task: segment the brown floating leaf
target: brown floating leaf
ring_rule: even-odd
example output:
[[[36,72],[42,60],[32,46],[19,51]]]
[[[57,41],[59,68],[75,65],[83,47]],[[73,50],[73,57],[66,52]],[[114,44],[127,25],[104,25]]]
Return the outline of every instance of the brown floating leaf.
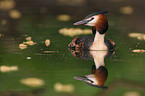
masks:
[[[44,85],[44,81],[38,78],[36,78],[30,77],[32,78],[27,78],[20,80],[21,83],[31,87],[39,87]]]
[[[45,40],[45,45],[48,46],[50,45],[50,40],[48,39]]]
[[[2,65],[4,66],[0,66],[0,71],[2,72],[6,72],[17,71],[18,70],[18,66],[8,66]]]
[[[56,83],[54,86],[55,91],[60,92],[65,92],[70,93],[74,91],[74,86],[72,84],[68,84],[64,85],[60,83]]]
[[[141,52],[145,52],[145,50],[141,49],[135,49],[133,50],[132,51],[132,52],[136,52],[137,53]]]

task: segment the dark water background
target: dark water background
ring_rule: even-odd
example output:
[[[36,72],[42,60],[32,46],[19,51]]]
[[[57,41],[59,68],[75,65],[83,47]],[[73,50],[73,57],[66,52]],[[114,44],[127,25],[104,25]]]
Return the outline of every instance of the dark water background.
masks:
[[[129,0],[128,1],[122,0],[104,0],[100,1],[96,0],[43,0],[24,0],[26,1],[19,0],[15,0],[16,6],[9,10],[0,10],[0,22],[5,19],[8,23],[0,25],[0,32],[2,35],[0,39],[0,66],[4,65],[9,66],[17,66],[19,70],[8,72],[0,72],[0,96],[12,96],[12,94],[16,94],[13,96],[129,96],[131,95],[126,95],[128,91],[135,96],[145,96],[145,90],[145,53],[133,53],[132,50],[135,49],[145,49],[144,40],[139,40],[135,38],[131,38],[127,35],[134,32],[139,33],[144,33],[145,27],[145,19],[144,6],[145,2],[142,0],[140,2],[137,0],[133,1]],[[71,41],[74,37],[65,36],[59,33],[59,29],[64,28],[91,28],[87,26],[73,26],[73,22],[83,19],[86,15],[99,10],[107,10],[110,12],[106,15],[109,23],[109,29],[105,37],[112,39],[116,44],[115,54],[112,56],[105,59],[106,68],[108,69],[108,77],[105,85],[109,87],[106,91],[98,88],[91,87],[80,81],[73,79],[74,76],[79,76],[87,74],[90,74],[92,65],[95,63],[91,60],[84,60],[74,57],[69,51],[67,46]],[[31,77],[39,78],[45,82],[43,86],[37,87],[32,87],[22,84],[20,81],[25,78],[29,78]],[[70,83],[75,89],[71,92],[58,92],[54,89],[54,85],[58,82],[65,85]],[[19,44],[25,41],[25,37],[31,36],[33,41],[38,43],[23,50],[19,48]],[[16,19],[10,18],[9,13],[11,9],[17,9],[22,14],[20,18]],[[67,14],[71,16],[71,20],[66,22],[59,21],[55,18],[61,14]],[[133,10],[133,12],[129,14],[123,14],[119,9],[125,6],[130,6]],[[50,46],[46,47],[44,41],[49,38],[51,42]],[[45,51],[53,51],[49,52],[45,53]],[[29,56],[32,59],[28,59]]]

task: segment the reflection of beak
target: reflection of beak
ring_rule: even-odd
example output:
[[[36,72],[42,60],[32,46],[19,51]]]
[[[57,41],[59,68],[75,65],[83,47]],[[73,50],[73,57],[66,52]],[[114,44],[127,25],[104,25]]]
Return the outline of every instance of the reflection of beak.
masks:
[[[78,25],[87,24],[88,22],[89,21],[84,19],[81,21],[76,22],[72,25]]]
[[[76,76],[72,78],[79,80],[86,82],[93,83],[93,81],[89,80],[87,77],[83,76]]]

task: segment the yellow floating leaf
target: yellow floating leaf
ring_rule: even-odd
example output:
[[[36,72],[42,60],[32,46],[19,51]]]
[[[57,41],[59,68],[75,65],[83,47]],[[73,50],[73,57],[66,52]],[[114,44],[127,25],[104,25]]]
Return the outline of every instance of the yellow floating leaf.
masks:
[[[63,28],[59,30],[59,33],[64,35],[67,36],[73,37],[73,36],[85,34],[92,34],[92,33],[91,29],[87,29],[73,28]]]
[[[129,36],[132,37],[138,37],[143,35],[145,34],[139,33],[129,33]]]
[[[139,40],[145,40],[145,34],[141,33],[129,33],[129,35],[128,33],[129,37],[136,38]]]
[[[48,46],[50,45],[50,40],[48,39],[45,40],[45,45]]]
[[[143,35],[143,39],[145,40],[145,35]]]
[[[6,72],[17,71],[18,70],[18,66],[8,66],[2,65],[4,66],[0,66],[0,71],[2,72]]]
[[[141,37],[137,37],[138,40],[143,40],[143,36],[139,36]]]
[[[19,48],[22,49],[26,49],[27,47],[27,45],[26,45],[22,43],[23,44],[19,44]]]
[[[29,41],[31,41],[32,37],[26,37],[25,39]]]
[[[0,3],[0,10],[8,11],[9,10],[15,7],[15,3],[14,0],[1,0]]]
[[[18,10],[14,9],[15,10],[11,10],[9,13],[9,16],[14,19],[19,19],[21,16],[21,14]]]
[[[33,46],[32,45],[37,44],[35,43],[34,42],[30,40],[31,41],[26,41],[25,44]]]
[[[31,87],[39,87],[44,85],[44,81],[38,78],[27,78],[20,80],[21,83]]]
[[[90,29],[87,29],[83,30],[82,34],[91,34],[91,30]]]
[[[132,51],[132,52],[136,52],[137,53],[141,52],[145,52],[145,50],[141,49],[135,49],[133,50]]]
[[[57,83],[54,85],[54,89],[58,92],[63,90],[63,85],[59,83]]]
[[[54,86],[55,91],[60,92],[65,92],[70,93],[74,91],[74,86],[72,84],[68,84],[64,85],[60,83],[56,83]]]
[[[130,6],[123,6],[125,7],[121,7],[120,10],[122,14],[125,14],[129,15],[133,13],[133,8]]]
[[[122,96],[140,96],[142,95],[138,92],[134,91],[130,91],[128,92],[124,92],[126,93]]]
[[[68,21],[72,18],[68,15],[66,14],[62,14],[57,16],[57,20],[62,21]]]

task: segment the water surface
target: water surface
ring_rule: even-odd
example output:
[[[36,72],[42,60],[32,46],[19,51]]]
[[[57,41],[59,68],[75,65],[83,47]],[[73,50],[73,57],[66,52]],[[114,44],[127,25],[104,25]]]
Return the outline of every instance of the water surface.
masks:
[[[135,49],[144,49],[144,41],[136,40],[138,39],[128,37],[128,33],[126,32],[130,29],[123,29],[122,22],[123,19],[119,19],[113,17],[109,17],[110,22],[114,23],[117,19],[118,23],[111,25],[113,23],[110,23],[110,27],[106,37],[112,39],[116,43],[115,54],[104,59],[105,65],[108,71],[108,77],[104,85],[109,87],[105,90],[104,90],[90,86],[81,81],[77,80],[72,77],[77,76],[81,76],[86,75],[91,73],[91,69],[94,64],[94,60],[86,60],[74,57],[68,49],[68,45],[74,37],[65,36],[59,33],[59,29],[64,28],[76,28],[74,27],[81,28],[91,28],[84,26],[72,26],[73,21],[66,22],[62,22],[51,16],[45,16],[38,20],[38,18],[33,18],[36,16],[26,16],[21,18],[17,21],[11,22],[13,21],[7,21],[9,25],[2,25],[1,30],[1,34],[2,34],[0,42],[0,66],[17,66],[16,70],[8,72],[0,72],[0,84],[1,94],[18,94],[15,96],[24,96],[22,95],[29,96],[27,95],[34,96],[94,96],[98,95],[103,96],[126,96],[127,92],[135,92],[132,94],[141,94],[138,96],[144,96],[145,84],[144,86],[145,80],[145,76],[144,78],[145,72],[144,67],[145,57],[144,53],[133,53],[132,50]],[[43,81],[43,83],[37,86],[32,86],[21,83],[23,82],[20,81],[27,78],[35,78],[39,79]],[[30,36],[36,44],[32,46],[28,45],[26,49],[20,49],[19,44],[26,42],[25,38]],[[59,87],[59,85],[68,85],[68,91],[60,89],[60,90],[54,87]],[[46,39],[50,39],[51,43],[48,47],[44,44]],[[13,96],[11,95],[1,95],[4,96]]]

